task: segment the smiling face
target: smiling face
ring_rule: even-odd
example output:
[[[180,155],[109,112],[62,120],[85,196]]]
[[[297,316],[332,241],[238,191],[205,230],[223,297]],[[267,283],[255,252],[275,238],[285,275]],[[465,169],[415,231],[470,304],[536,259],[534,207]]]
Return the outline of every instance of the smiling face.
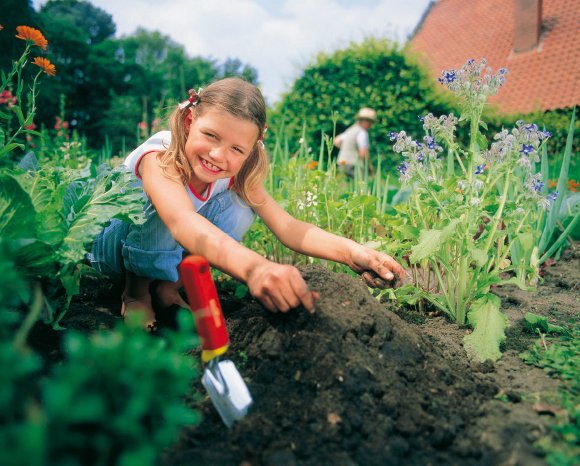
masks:
[[[202,193],[207,185],[219,179],[232,177],[236,175],[253,150],[258,138],[258,128],[253,122],[241,119],[226,112],[209,108],[200,115],[193,118],[189,127],[189,131],[185,147],[185,154],[192,168],[193,175],[190,181],[196,191]]]

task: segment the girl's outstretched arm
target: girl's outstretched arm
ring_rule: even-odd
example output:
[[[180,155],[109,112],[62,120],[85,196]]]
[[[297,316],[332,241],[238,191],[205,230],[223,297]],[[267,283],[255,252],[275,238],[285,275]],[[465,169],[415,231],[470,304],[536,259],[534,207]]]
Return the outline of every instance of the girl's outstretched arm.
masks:
[[[268,260],[240,244],[196,212],[185,188],[178,179],[171,179],[163,174],[155,152],[143,156],[139,168],[145,191],[163,222],[168,228],[177,242],[190,253],[202,255],[213,266],[247,284],[252,295],[258,299],[270,310],[284,312],[301,304],[311,313],[314,309],[314,304],[317,294],[309,290],[301,275],[295,267],[277,264]]]
[[[280,207],[266,191],[262,186],[253,194],[260,204],[254,209],[266,225],[284,245],[295,251],[310,256],[339,262],[348,266],[354,271],[362,275],[369,286],[376,286],[381,282],[373,279],[371,271],[375,273],[382,279],[390,282],[398,278],[403,278],[406,274],[402,266],[389,255],[373,250],[347,238],[341,237],[325,231],[311,224],[297,220]]]

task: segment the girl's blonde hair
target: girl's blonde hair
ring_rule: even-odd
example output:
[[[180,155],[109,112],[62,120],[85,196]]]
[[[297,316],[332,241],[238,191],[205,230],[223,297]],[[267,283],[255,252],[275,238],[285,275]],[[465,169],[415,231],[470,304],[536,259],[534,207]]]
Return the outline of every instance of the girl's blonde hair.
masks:
[[[232,189],[243,200],[250,205],[257,205],[249,197],[249,192],[263,182],[269,169],[268,157],[261,140],[263,138],[266,126],[266,107],[263,96],[257,87],[239,78],[232,77],[214,82],[202,90],[195,105],[182,109],[176,108],[169,118],[169,123],[172,137],[168,148],[161,154],[160,159],[163,171],[167,176],[167,170],[171,165],[176,169],[180,177],[185,184],[189,183],[193,174],[192,168],[185,156],[185,146],[188,135],[188,128],[186,121],[188,113],[192,111],[194,119],[203,115],[204,111],[211,108],[228,112],[234,116],[247,121],[253,122],[258,127],[258,139],[251,152],[238,173],[234,178]]]

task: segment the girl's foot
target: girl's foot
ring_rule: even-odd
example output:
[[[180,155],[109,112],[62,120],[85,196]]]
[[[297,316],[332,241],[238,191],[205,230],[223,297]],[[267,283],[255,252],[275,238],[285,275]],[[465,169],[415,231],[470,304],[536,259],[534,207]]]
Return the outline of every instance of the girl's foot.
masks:
[[[145,329],[152,331],[156,329],[156,319],[149,288],[151,280],[147,278],[138,276],[127,270],[125,280],[125,288],[122,297],[122,305],[121,314],[126,320],[128,315],[139,312],[143,315],[143,322]]]
[[[122,301],[121,315],[126,320],[128,315],[134,315],[134,313],[138,313],[142,314],[144,328],[151,332],[156,330],[156,317],[152,305],[150,295],[139,298],[135,298],[124,295],[123,294]]]
[[[188,304],[182,297],[179,291],[182,285],[180,281],[176,282],[164,281],[160,280],[151,285],[151,291],[155,298],[157,304],[163,309],[167,309],[174,306],[178,306],[186,309],[190,309]]]

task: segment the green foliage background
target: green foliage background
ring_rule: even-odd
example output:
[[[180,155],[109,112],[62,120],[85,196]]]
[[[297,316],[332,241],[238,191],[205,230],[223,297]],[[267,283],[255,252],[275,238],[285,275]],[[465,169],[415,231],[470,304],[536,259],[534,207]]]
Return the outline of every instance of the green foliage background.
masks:
[[[56,75],[44,83],[42,92],[38,97],[38,109],[34,124],[52,129],[58,114],[70,123],[70,127],[86,137],[90,147],[100,149],[107,139],[114,153],[133,147],[151,130],[153,120],[160,115],[161,109],[186,97],[188,88],[203,86],[216,79],[229,76],[238,76],[257,84],[257,70],[235,58],[230,58],[221,63],[211,58],[188,56],[184,47],[159,32],[140,29],[127,36],[115,37],[116,26],[110,14],[87,1],[71,0],[50,0],[35,11],[30,0],[3,0],[4,9],[10,13],[0,21],[4,28],[0,33],[1,69],[11,69],[13,57],[18,57],[24,49],[24,41],[15,38],[17,25],[26,25],[40,29],[49,43],[45,55],[56,67]],[[66,95],[64,115],[60,112],[61,95]],[[137,130],[140,121],[147,123],[147,129],[142,133]]]
[[[371,107],[377,111],[377,121],[369,134],[371,141],[371,155],[375,160],[379,154],[388,159],[390,167],[398,162],[399,157],[392,152],[388,133],[404,128],[411,134],[421,135],[423,131],[418,116],[430,112],[437,114],[447,113],[453,110],[448,98],[438,91],[425,68],[421,67],[414,57],[404,51],[397,43],[384,39],[368,38],[361,43],[353,43],[348,47],[330,54],[320,53],[315,62],[308,66],[294,84],[290,92],[285,95],[270,116],[274,130],[284,131],[292,144],[297,144],[304,125],[307,144],[317,147],[322,133],[333,135],[333,115],[336,111],[336,134],[340,133],[354,122],[354,116],[361,107]]]

